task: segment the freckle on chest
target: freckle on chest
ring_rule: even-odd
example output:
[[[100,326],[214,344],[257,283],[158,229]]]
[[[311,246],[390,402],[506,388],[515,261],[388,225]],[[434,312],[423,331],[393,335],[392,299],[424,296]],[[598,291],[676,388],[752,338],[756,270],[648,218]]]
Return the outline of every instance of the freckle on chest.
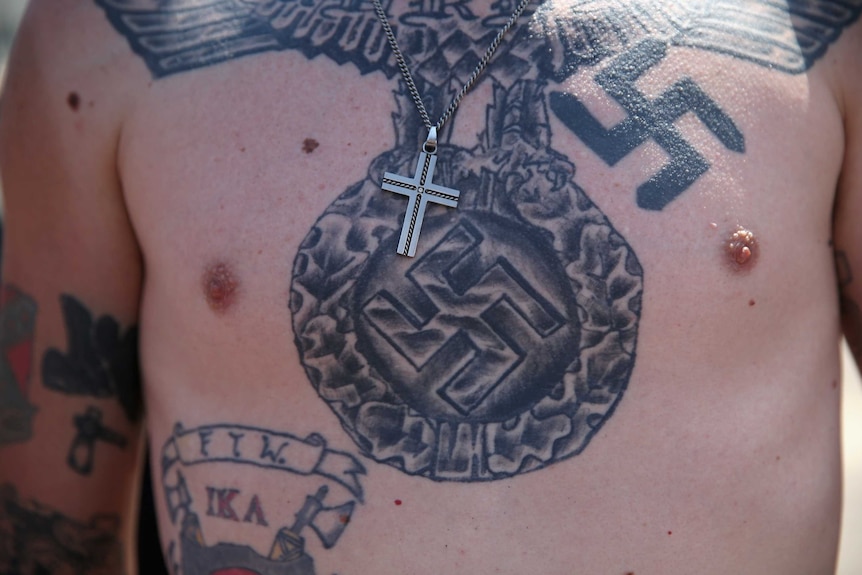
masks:
[[[207,267],[204,272],[201,279],[201,287],[209,307],[216,313],[223,313],[236,302],[239,280],[230,266],[222,262],[218,262]]]

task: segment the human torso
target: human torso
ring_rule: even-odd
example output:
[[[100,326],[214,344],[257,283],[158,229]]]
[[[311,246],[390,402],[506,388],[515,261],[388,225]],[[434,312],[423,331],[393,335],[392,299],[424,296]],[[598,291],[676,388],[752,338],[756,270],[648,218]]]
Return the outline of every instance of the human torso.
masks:
[[[200,28],[168,41],[160,58],[128,57],[142,92],[123,129],[118,167],[147,268],[141,318],[142,362],[157,498],[165,547],[183,574],[241,573],[620,573],[830,573],[835,557],[840,499],[836,343],[839,331],[830,235],[832,200],[843,154],[841,117],[833,89],[841,43],[800,56],[786,10],[751,2],[682,9],[654,3],[580,2],[528,10],[441,134],[432,183],[461,191],[457,209],[429,203],[413,259],[395,253],[409,197],[380,188],[386,172],[412,178],[426,131],[406,91],[369,3],[272,3],[266,6],[236,5],[237,13],[277,31],[231,38],[232,20],[205,30],[218,40],[200,45]],[[510,6],[395,2],[388,10],[434,121],[470,72]],[[819,31],[796,29],[827,44],[862,8],[858,4]]]

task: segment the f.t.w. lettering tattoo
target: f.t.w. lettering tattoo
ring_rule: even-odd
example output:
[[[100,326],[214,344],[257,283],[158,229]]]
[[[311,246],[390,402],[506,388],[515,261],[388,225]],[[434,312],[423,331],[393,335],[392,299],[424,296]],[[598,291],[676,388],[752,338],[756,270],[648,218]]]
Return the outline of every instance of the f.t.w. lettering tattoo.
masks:
[[[0,445],[25,441],[32,436],[32,419],[36,410],[29,400],[34,336],[37,305],[33,299],[12,285],[7,284],[2,286],[0,294]]]
[[[100,575],[110,573],[120,573],[124,570],[122,547],[117,535],[120,519],[114,515],[98,515],[84,523],[68,517],[35,501],[23,501],[11,484],[0,485],[0,573],[11,575],[50,575],[57,574],[82,575]]]
[[[610,166],[652,141],[667,153],[668,163],[627,191],[642,209],[657,211],[686,199],[686,192],[711,169],[703,154],[675,126],[689,112],[698,120],[694,125],[714,136],[727,154],[745,154],[745,127],[729,113],[721,95],[704,89],[696,76],[671,78],[652,100],[637,84],[640,77],[662,63],[674,50],[695,49],[758,65],[773,74],[799,74],[810,68],[862,11],[862,0],[732,0],[685,2],[585,0],[546,3],[532,8],[500,47],[479,81],[489,84],[484,129],[471,141],[450,142],[456,115],[441,135],[434,180],[461,192],[458,210],[429,205],[415,260],[395,255],[406,199],[380,189],[385,172],[412,174],[426,133],[407,91],[401,88],[396,63],[369,2],[281,0],[235,5],[213,0],[95,0],[157,79],[267,51],[295,50],[310,59],[319,56],[392,78],[394,147],[371,161],[366,178],[344,190],[317,220],[300,247],[292,269],[290,307],[300,358],[311,383],[365,456],[410,474],[439,481],[483,481],[505,478],[547,467],[581,453],[615,412],[626,391],[636,359],[644,274],[635,251],[579,184],[573,159],[553,148],[551,115]],[[386,8],[432,118],[439,116],[513,7],[508,1],[493,3],[489,17],[478,18],[467,0],[392,2]],[[584,67],[625,119],[608,127],[561,84]]]
[[[315,575],[314,560],[306,548],[305,534],[313,532],[325,550],[336,545],[350,522],[356,506],[365,500],[361,480],[366,471],[359,461],[349,453],[330,449],[322,436],[315,434],[301,438],[288,433],[241,425],[217,424],[187,430],[178,424],[162,450],[161,472],[169,518],[179,528],[178,539],[170,542],[166,554],[176,575],[210,575],[214,573],[240,572],[258,575]],[[215,470],[240,466],[269,474],[283,474],[316,478],[317,487],[305,495],[304,501],[287,515],[278,516],[265,512],[263,496],[243,488],[208,485],[198,488],[188,482],[185,473],[190,466]],[[206,542],[204,521],[209,518],[218,521],[229,521],[270,533],[256,547],[223,541],[211,545]]]

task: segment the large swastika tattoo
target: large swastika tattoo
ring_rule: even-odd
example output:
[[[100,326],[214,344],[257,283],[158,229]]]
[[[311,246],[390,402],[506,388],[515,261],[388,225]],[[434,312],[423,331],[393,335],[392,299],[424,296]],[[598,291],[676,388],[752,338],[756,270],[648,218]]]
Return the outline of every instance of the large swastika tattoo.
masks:
[[[645,40],[630,51],[616,58],[613,63],[596,76],[596,82],[630,115],[610,129],[605,129],[576,96],[567,93],[553,92],[550,96],[551,108],[564,124],[609,165],[614,165],[650,138],[666,151],[670,158],[670,163],[637,189],[637,203],[639,207],[651,210],[660,210],[692,185],[710,167],[705,158],[689,143],[685,140],[674,125],[675,121],[688,112],[693,112],[727,149],[741,153],[745,151],[744,137],[729,116],[690,78],[680,80],[652,102],[634,85],[644,73],[663,59],[667,52],[667,46],[658,40]]]
[[[642,271],[633,250],[572,180],[574,166],[550,148],[547,112],[539,83],[521,80],[508,89],[497,85],[493,104],[488,110],[490,128],[481,144],[470,151],[449,145],[439,151],[438,170],[461,190],[464,198],[457,211],[437,210],[426,215],[421,251],[414,260],[395,254],[402,204],[381,197],[380,184],[385,166],[403,170],[415,163],[419,151],[396,149],[375,160],[367,178],[342,194],[322,215],[301,246],[294,265],[291,306],[301,359],[313,384],[366,455],[411,474],[438,480],[467,481],[495,480],[544,467],[579,453],[613,412],[627,386],[633,368],[642,289]],[[506,137],[509,153],[498,154]]]

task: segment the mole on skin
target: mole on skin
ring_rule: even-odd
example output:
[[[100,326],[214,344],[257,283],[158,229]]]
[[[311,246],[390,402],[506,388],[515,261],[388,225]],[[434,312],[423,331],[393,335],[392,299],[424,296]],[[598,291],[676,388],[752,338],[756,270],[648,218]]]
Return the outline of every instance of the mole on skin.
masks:
[[[753,266],[757,258],[758,252],[758,248],[757,239],[752,231],[737,225],[736,230],[732,233],[725,245],[725,251],[730,262],[733,267],[738,270],[749,269]]]
[[[223,313],[235,302],[238,285],[238,281],[231,269],[227,264],[219,262],[208,267],[204,272],[201,283],[206,300],[209,306],[214,312]]]

